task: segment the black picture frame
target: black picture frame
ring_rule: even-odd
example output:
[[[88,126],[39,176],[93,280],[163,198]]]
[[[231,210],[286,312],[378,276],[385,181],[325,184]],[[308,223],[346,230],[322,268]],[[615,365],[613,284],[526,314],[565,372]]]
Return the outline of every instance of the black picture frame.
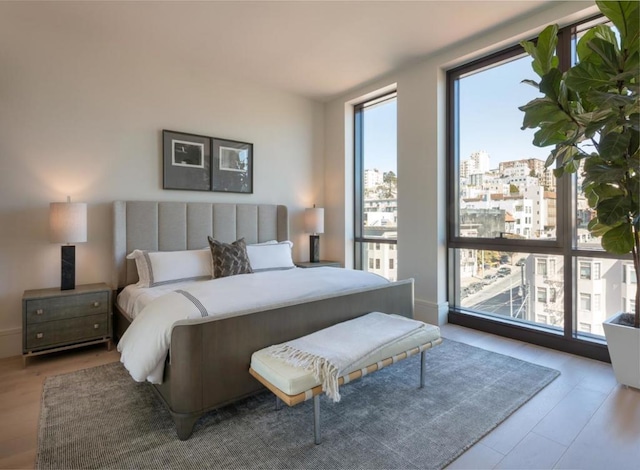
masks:
[[[163,189],[212,191],[211,171],[211,137],[168,130],[163,130]]]
[[[212,190],[215,192],[225,192],[253,194],[253,144],[249,143],[217,138],[212,138],[212,155],[211,174]]]

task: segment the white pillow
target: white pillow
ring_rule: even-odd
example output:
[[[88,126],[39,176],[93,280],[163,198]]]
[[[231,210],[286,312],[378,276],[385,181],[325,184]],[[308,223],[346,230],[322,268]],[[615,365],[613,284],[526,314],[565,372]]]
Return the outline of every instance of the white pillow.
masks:
[[[290,269],[295,267],[292,258],[292,249],[293,243],[289,241],[285,241],[278,243],[271,243],[252,245],[247,245],[247,253],[253,272],[259,272],[264,271]]]
[[[140,250],[134,250],[131,254],[127,255],[127,259],[135,259],[139,277],[138,287],[151,287],[176,282],[211,278],[211,249],[207,249],[178,251],[152,252]]]

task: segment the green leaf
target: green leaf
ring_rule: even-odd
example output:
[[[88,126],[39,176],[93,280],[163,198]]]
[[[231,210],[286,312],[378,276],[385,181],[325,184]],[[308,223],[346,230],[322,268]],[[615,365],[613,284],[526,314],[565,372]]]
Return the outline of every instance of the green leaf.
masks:
[[[615,45],[615,49],[618,50],[617,46],[618,42],[617,38],[611,28],[606,25],[597,25],[587,30],[579,40],[576,46],[576,50],[578,58],[578,62],[593,61],[598,62],[602,59],[597,57],[591,57],[594,55],[595,51],[589,47],[589,43],[595,38],[599,38]]]
[[[587,97],[589,101],[601,107],[610,108],[618,108],[633,105],[635,101],[634,97],[617,93],[605,92],[597,90],[591,90],[587,92]]]
[[[612,197],[605,199],[600,199],[596,207],[596,210],[598,214],[598,218],[604,225],[614,226],[621,223],[625,223],[630,212],[631,212],[630,201],[626,196],[620,196],[616,197]]]
[[[534,145],[538,147],[543,147],[551,145],[555,145],[564,142],[566,138],[565,134],[562,133],[558,127],[558,125],[562,125],[565,123],[556,123],[552,125],[547,125],[541,126],[539,130],[535,132],[533,142]]]
[[[602,137],[598,146],[598,150],[601,157],[608,160],[614,160],[620,158],[622,158],[627,151],[631,138],[631,133],[628,132],[620,133],[613,132],[606,135],[607,136]]]
[[[603,248],[608,252],[616,254],[626,254],[632,251],[634,243],[632,229],[632,225],[628,223],[622,224],[611,229],[602,235],[601,242]]]
[[[566,86],[577,92],[582,92],[589,91],[594,88],[601,88],[605,90],[609,88],[612,84],[611,80],[611,76],[593,64],[588,62],[584,62],[577,65],[568,70],[566,77]]]
[[[600,237],[613,228],[599,223],[598,218],[593,218],[589,223],[587,227],[591,234],[595,237]]]
[[[549,98],[558,103],[558,99],[560,92],[560,85],[562,77],[562,73],[558,68],[553,68],[547,73],[542,77],[539,87],[539,90]]]
[[[518,108],[520,110],[525,112],[522,129],[539,127],[543,123],[553,123],[561,121],[570,121],[570,117],[565,112],[561,110],[556,102],[546,98],[536,98],[525,105]]]
[[[606,17],[610,19],[618,30],[621,36],[622,48],[632,52],[638,50],[639,46],[639,24],[640,20],[639,7],[640,3],[636,1],[596,1],[598,8]]]
[[[529,55],[533,58],[532,67],[535,72],[541,77],[548,73],[550,69],[558,66],[559,61],[555,53],[557,42],[558,25],[550,25],[543,30],[538,37],[536,45],[530,41],[525,41],[521,42],[522,46]]]
[[[607,70],[610,74],[618,74],[621,70],[621,64],[620,66],[621,59],[619,56],[615,45],[603,39],[596,37],[591,40],[586,46],[595,53],[590,56],[590,61],[594,63],[598,63]],[[600,58],[597,62],[593,62],[594,57]]]
[[[539,83],[533,80],[527,79],[525,79],[521,81],[521,83],[529,85],[539,90]]]

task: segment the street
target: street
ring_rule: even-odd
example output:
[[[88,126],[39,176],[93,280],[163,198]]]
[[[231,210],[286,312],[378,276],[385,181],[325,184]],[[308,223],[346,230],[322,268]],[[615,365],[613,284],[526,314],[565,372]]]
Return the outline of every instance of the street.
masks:
[[[524,312],[522,308],[523,300],[521,289],[521,273],[518,271],[499,279],[494,282],[485,286],[479,292],[470,295],[461,302],[463,306],[471,309],[489,313],[520,318],[524,318]]]

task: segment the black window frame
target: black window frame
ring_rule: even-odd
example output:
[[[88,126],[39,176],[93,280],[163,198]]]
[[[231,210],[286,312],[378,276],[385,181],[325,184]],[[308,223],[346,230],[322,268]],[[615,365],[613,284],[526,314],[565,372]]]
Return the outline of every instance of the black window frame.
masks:
[[[575,176],[566,174],[556,180],[556,239],[531,239],[521,240],[502,237],[494,238],[481,238],[463,237],[459,236],[459,200],[460,188],[458,143],[459,129],[457,96],[459,89],[458,80],[468,74],[525,56],[525,50],[519,45],[514,45],[447,71],[446,85],[447,89],[446,103],[447,111],[447,223],[448,277],[449,322],[608,362],[610,361],[605,339],[582,334],[577,327],[579,296],[577,290],[578,259],[608,259],[623,260],[631,257],[614,255],[601,250],[586,249],[579,246],[575,217],[577,186]],[[563,287],[556,292],[557,299],[562,302],[564,314],[564,327],[560,334],[552,328],[547,328],[542,325],[524,325],[508,319],[497,318],[460,307],[460,286],[452,268],[456,260],[455,251],[464,249],[528,253],[532,255],[554,255],[560,257],[563,263]],[[559,29],[557,50],[561,69],[567,70],[575,60],[573,54],[573,41],[579,31],[593,24],[607,21],[602,15],[596,15],[563,27]]]
[[[364,217],[364,171],[363,164],[364,156],[363,152],[362,113],[368,107],[373,106],[392,99],[397,99],[397,90],[387,91],[375,97],[358,104],[354,105],[354,136],[354,238],[354,268],[362,270],[365,262],[363,252],[366,243],[397,245],[397,239],[370,238],[363,235]]]

